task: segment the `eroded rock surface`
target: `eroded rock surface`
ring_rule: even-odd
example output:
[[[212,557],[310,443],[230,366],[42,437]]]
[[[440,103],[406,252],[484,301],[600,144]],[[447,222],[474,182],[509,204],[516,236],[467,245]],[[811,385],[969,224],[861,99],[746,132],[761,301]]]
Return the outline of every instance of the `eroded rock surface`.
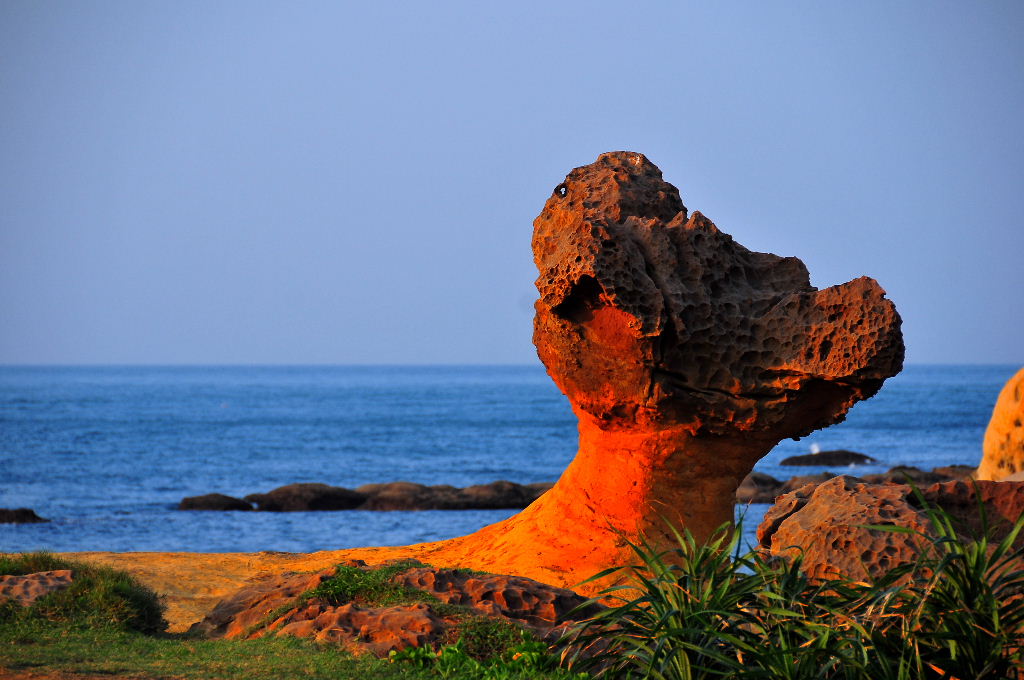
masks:
[[[355,601],[333,605],[317,597],[303,596],[332,576],[333,569],[310,574],[290,573],[261,578],[222,600],[203,621],[193,626],[192,631],[209,637],[256,638],[267,635],[300,637],[339,643],[357,653],[369,652],[380,656],[411,646],[434,646],[457,638],[459,626],[470,617],[484,616],[507,620],[533,631],[543,638],[554,639],[570,622],[567,615],[586,600],[572,591],[543,584],[526,578],[420,566],[412,566],[391,579],[392,583],[427,595],[425,601],[400,603],[390,606],[371,606]],[[350,566],[369,567],[357,561]],[[440,608],[441,603],[458,607]]]
[[[839,421],[856,401],[872,396],[902,366],[903,348],[899,315],[878,284],[867,277],[821,290],[811,287],[807,270],[798,259],[748,251],[698,212],[688,213],[676,188],[663,180],[660,170],[640,153],[614,152],[572,172],[555,189],[534,225],[533,251],[538,270],[534,341],[548,372],[569,400],[579,420],[579,453],[553,489],[517,516],[441,547],[437,554],[486,571],[526,575],[549,583],[574,584],[609,566],[629,563],[632,558],[627,542],[644,534],[653,542],[672,542],[663,520],[688,528],[700,539],[731,519],[734,493],[755,462],[783,438],[800,436]]]
[[[910,487],[893,484],[870,484],[856,478],[843,475],[813,487],[809,485],[781,496],[766,514],[756,533],[760,546],[772,554],[788,557],[803,553],[803,569],[813,578],[831,578],[841,574],[856,579],[864,579],[870,574],[877,574],[914,560],[923,544],[921,539],[910,534],[868,529],[866,525],[898,525],[925,532],[927,522],[908,501]]]
[[[756,534],[761,548],[773,555],[788,557],[803,553],[803,569],[814,578],[826,578],[843,575],[857,580],[880,575],[888,570],[914,561],[920,552],[930,546],[930,540],[919,535],[868,528],[874,524],[908,528],[925,536],[937,535],[921,502],[949,513],[959,537],[980,539],[984,529],[979,508],[979,498],[985,509],[990,537],[1000,541],[1024,510],[1024,482],[987,482],[951,481],[934,484],[922,490],[922,499],[917,498],[910,485],[891,483],[871,483],[851,476],[840,476],[816,486],[808,485],[779,497],[766,514]]]
[[[55,570],[22,575],[0,575],[0,601],[13,601],[25,606],[30,606],[43,596],[70,586],[73,579],[73,572],[69,570]]]
[[[1021,368],[1007,383],[1000,393],[984,437],[982,460],[977,472],[977,479],[998,481],[1024,471],[1024,368]]]

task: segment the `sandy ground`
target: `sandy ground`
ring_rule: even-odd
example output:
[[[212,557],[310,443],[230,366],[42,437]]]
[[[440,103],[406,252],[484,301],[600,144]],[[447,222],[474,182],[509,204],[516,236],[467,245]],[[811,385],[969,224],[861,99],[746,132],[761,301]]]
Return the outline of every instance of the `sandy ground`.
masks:
[[[401,558],[419,558],[431,553],[434,543],[394,548],[365,548],[307,553],[260,552],[256,553],[187,553],[143,552],[133,553],[95,552],[61,553],[61,557],[93,564],[107,566],[128,572],[159,595],[167,608],[165,615],[171,632],[182,632],[209,613],[220,599],[240,588],[246,581],[264,574],[276,574],[290,571],[305,572],[317,571],[353,559],[360,559],[370,564]]]

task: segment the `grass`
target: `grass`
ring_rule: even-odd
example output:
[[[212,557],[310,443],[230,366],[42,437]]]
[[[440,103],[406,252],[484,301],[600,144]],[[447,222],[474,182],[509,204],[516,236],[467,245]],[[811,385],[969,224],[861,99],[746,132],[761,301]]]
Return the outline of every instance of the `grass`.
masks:
[[[335,605],[354,601],[365,607],[426,602],[459,620],[455,633],[439,651],[414,649],[390,659],[378,659],[369,655],[356,657],[337,646],[286,637],[265,637],[255,640],[209,640],[163,633],[162,611],[155,595],[122,572],[62,560],[43,553],[23,555],[0,555],[0,574],[21,574],[68,568],[74,572],[72,586],[39,599],[34,606],[0,605],[0,668],[18,671],[75,673],[138,678],[221,678],[225,680],[278,680],[288,678],[328,678],[346,680],[377,678],[476,680],[565,680],[579,676],[557,669],[557,660],[544,645],[514,624],[476,615],[466,607],[444,604],[426,593],[391,583],[390,578],[421,563],[396,563],[376,569],[339,568],[337,574],[301,597],[307,601],[315,596]]]
[[[163,608],[154,593],[136,582],[126,574],[109,568],[93,566],[67,561],[43,552],[19,555],[0,555],[0,575],[22,575],[44,571],[71,569],[74,575],[71,585],[40,599],[32,607],[22,607],[12,602],[0,605],[0,624],[15,624],[24,619],[40,619],[55,622],[89,626],[112,627],[153,634],[164,629]]]

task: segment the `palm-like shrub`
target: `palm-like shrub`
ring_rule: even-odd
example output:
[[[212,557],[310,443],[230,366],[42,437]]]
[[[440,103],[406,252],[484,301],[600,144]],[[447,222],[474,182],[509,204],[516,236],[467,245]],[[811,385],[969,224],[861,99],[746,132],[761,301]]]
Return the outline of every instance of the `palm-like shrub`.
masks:
[[[934,533],[918,560],[867,582],[808,579],[801,570],[800,557],[788,561],[738,549],[739,531],[725,525],[707,543],[700,543],[687,531],[675,532],[676,545],[670,550],[658,550],[646,542],[631,545],[638,562],[634,566],[607,570],[590,579],[617,579],[619,583],[606,589],[591,601],[610,605],[572,630],[561,642],[564,662],[603,677],[693,680],[725,677],[803,679],[948,680],[1024,678],[1024,551],[1013,546],[1024,524],[1023,516],[1002,540],[967,540],[958,535],[948,514],[927,507]],[[901,532],[899,527],[872,527]]]

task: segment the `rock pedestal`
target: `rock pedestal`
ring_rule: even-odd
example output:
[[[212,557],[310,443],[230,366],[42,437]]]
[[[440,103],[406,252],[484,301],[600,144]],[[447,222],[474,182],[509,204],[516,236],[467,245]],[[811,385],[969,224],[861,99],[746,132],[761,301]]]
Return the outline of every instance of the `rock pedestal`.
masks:
[[[807,270],[798,259],[748,251],[697,211],[689,215],[677,191],[641,153],[617,152],[601,155],[595,163],[573,170],[554,191],[534,225],[533,250],[539,273],[534,338],[539,356],[579,417],[579,453],[555,486],[517,516],[472,535],[438,545],[438,557],[494,572],[524,575],[552,584],[572,585],[609,566],[632,562],[627,540],[671,541],[665,521],[703,538],[732,518],[734,491],[756,462],[783,438],[798,437],[839,421],[856,401],[869,397],[902,368],[903,348],[899,315],[878,284],[867,277],[821,290],[811,287]]]

